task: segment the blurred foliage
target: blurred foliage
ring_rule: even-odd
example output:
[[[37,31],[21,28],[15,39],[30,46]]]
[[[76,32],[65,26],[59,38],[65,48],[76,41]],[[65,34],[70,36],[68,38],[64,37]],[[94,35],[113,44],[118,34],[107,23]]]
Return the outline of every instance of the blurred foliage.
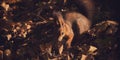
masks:
[[[117,22],[108,20],[110,17],[111,19],[111,13],[108,11],[101,8],[104,6],[99,6],[98,4],[97,8],[98,8],[96,16],[94,18],[95,21],[90,30],[81,36],[80,41],[77,41],[69,50],[65,50],[63,47],[64,50],[62,54],[60,55],[59,56],[58,51],[56,45],[57,41],[56,40],[58,37],[58,30],[59,26],[57,24],[55,16],[53,14],[54,11],[59,11],[63,13],[64,16],[65,12],[74,11],[78,11],[79,8],[74,4],[70,2],[72,1],[70,0],[26,0],[0,0],[0,60],[44,60],[81,60],[112,60],[117,60],[119,54],[118,53],[117,48],[119,48],[118,44],[119,36],[119,31],[118,24]],[[103,21],[103,20],[107,20],[108,21]]]

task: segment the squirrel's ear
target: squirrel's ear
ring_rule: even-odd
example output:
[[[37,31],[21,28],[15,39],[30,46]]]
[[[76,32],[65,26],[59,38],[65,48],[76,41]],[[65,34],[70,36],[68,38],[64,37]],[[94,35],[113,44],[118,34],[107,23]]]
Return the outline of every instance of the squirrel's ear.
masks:
[[[61,12],[59,11],[55,11],[54,10],[53,15],[59,17],[57,16],[61,16]]]
[[[60,23],[58,19],[58,15],[57,17],[54,11],[53,14],[54,20],[57,25],[60,25]]]

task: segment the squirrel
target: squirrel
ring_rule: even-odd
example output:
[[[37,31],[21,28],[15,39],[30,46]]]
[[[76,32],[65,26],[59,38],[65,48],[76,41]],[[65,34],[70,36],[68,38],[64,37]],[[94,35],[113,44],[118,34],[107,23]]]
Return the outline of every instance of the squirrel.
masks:
[[[68,8],[70,8],[69,5],[73,6],[70,4],[72,3],[73,5],[74,3],[77,8],[78,8],[77,12],[73,10],[68,10],[71,11],[64,14],[66,15],[62,15],[62,13],[58,12],[53,13],[57,16],[58,20],[60,26],[59,27],[58,42],[62,42],[62,44],[63,45],[59,46],[59,54],[61,54],[63,50],[63,48],[64,46],[66,50],[67,49],[71,48],[71,45],[75,45],[73,43],[77,42],[75,41],[80,39],[79,38],[81,35],[89,30],[91,25],[91,21],[93,20],[93,17],[95,13],[95,8],[94,1],[92,0],[67,0],[68,2]]]
[[[59,25],[59,34],[58,41],[60,42],[65,38],[63,37],[67,37],[66,42],[65,41],[66,48],[70,48],[71,46],[72,41],[73,39],[76,35],[74,34],[80,35],[84,33],[90,29],[91,24],[89,19],[80,13],[76,12],[69,12],[65,14],[65,18],[63,18],[63,15],[59,12],[58,12],[53,13],[57,16]]]

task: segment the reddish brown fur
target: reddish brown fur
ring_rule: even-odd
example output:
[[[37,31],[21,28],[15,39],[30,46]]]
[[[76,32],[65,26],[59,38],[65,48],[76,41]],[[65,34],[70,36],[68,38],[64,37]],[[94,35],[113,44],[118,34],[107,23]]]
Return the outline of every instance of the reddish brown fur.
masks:
[[[58,20],[60,24],[60,29],[59,27],[60,35],[58,39],[58,41],[62,41],[64,37],[68,37],[67,41],[66,42],[67,48],[70,48],[71,47],[71,43],[73,39],[74,35],[74,33],[72,28],[74,21],[78,26],[79,27],[75,26],[78,28],[79,28],[79,32],[76,32],[80,34],[81,34],[87,31],[88,29],[89,31],[90,26],[90,22],[86,17],[81,14],[76,12],[72,12],[66,13],[65,19],[63,19],[63,17],[61,13],[57,12],[56,14],[58,18]]]
[[[62,15],[60,14],[62,13],[56,13],[56,14],[58,18],[58,20],[60,24],[59,32],[60,30],[60,37],[59,35],[58,41],[62,41],[63,37],[66,37],[64,36],[68,37],[68,39],[66,43],[68,49],[69,48],[70,48],[72,40],[74,36],[74,34],[72,28],[67,24],[66,23],[64,20]]]

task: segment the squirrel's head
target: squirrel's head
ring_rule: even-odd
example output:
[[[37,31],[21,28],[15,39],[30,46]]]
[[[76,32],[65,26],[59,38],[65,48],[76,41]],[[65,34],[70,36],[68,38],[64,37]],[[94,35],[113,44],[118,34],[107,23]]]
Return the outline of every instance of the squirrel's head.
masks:
[[[65,23],[62,15],[60,12],[53,12],[53,13],[56,17],[56,22],[58,26],[58,32],[59,38],[58,36],[58,41],[62,41],[62,40],[65,35],[64,29],[65,25],[64,27]]]

